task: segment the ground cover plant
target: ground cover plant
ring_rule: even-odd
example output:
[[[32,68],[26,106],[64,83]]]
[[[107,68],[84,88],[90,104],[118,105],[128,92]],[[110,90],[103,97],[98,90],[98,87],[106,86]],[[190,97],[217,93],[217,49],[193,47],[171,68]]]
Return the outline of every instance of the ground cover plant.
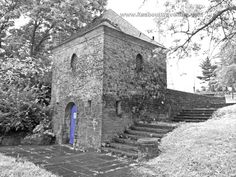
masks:
[[[212,118],[205,122],[199,123],[187,123],[183,124],[172,132],[162,139],[160,147],[162,153],[156,158],[148,162],[142,164],[133,170],[134,175],[142,177],[146,176],[165,177],[210,177],[236,177],[236,105],[232,105],[218,110],[213,114]]]
[[[0,177],[32,177],[30,176],[37,177],[57,177],[57,176],[37,166],[30,162],[28,162],[22,159],[5,156],[2,154],[0,154]]]

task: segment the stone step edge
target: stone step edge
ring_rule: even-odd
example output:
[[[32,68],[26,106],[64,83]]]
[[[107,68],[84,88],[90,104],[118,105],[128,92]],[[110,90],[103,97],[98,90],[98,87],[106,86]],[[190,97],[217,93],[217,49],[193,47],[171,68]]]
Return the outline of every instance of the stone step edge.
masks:
[[[176,115],[185,115],[198,116],[210,116],[213,114],[211,113],[204,113],[200,112],[202,113],[187,112],[181,112]]]
[[[131,145],[136,146],[137,145],[137,141],[135,140],[129,139],[131,138],[120,137],[117,137],[113,138],[112,142],[118,143]]]
[[[162,137],[167,133],[163,133],[165,134],[156,133],[141,131],[128,129],[124,132],[126,133],[134,135],[145,135],[147,137],[159,137],[157,138]]]
[[[177,118],[177,119],[180,118],[186,119],[184,118],[189,119],[207,119],[211,118],[211,116],[207,117],[206,116],[204,117],[205,116],[200,117],[199,115],[199,117],[189,116],[184,116],[178,115],[180,116],[175,116],[174,119]]]
[[[109,146],[106,147],[111,147],[117,149],[118,149],[129,152],[138,152],[138,148],[137,144],[136,146],[125,144],[114,142],[109,143]]]
[[[124,133],[125,134],[123,134],[125,138],[126,136],[126,139],[131,138],[129,139],[136,140],[137,142],[138,139],[143,138],[151,138],[149,136],[139,135],[130,134]],[[160,139],[163,137],[159,137]],[[128,137],[129,138],[127,138],[127,137]]]
[[[202,120],[197,119],[199,120],[193,119],[173,119],[174,122],[197,122],[195,123],[200,122],[202,122],[207,121],[202,119]]]
[[[109,152],[122,155],[123,156],[125,156],[133,158],[138,158],[138,153],[128,152],[113,148],[109,147],[103,147],[101,148],[102,152]]]
[[[218,109],[216,108],[193,108],[189,109],[183,109],[180,111],[215,111]]]
[[[162,122],[148,123],[144,123],[136,122],[135,121],[134,126],[146,127],[155,128],[167,128],[172,129],[177,127],[178,125],[178,124],[171,122]]]
[[[167,133],[171,131],[170,129],[160,128],[145,127],[141,126],[131,126],[130,129],[132,130],[141,131],[145,131],[149,133],[149,132],[158,133]]]

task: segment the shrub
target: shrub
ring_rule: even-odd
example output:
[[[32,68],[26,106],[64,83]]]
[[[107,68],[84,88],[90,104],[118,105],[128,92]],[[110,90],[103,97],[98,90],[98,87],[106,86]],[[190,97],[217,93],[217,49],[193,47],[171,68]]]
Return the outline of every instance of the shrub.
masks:
[[[28,58],[23,59],[13,58],[0,58],[1,65],[0,72],[1,76],[0,81],[0,133],[6,133],[20,131],[31,132],[41,121],[45,119],[50,121],[50,107],[48,106],[50,101],[50,69],[48,66],[41,64],[43,63],[40,59]]]
[[[35,92],[34,89],[24,90],[20,92],[16,91],[18,89],[14,88],[10,88],[8,91],[4,91],[0,92],[0,98],[1,102],[0,107],[0,127],[1,133],[5,132],[6,133],[10,131],[32,131],[35,126],[41,121],[44,119],[50,119],[50,109],[48,106],[41,104],[38,103],[38,96]]]

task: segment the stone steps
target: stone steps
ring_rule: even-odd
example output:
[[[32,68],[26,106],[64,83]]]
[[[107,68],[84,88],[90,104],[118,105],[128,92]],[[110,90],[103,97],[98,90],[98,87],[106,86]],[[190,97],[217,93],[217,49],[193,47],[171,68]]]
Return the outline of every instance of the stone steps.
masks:
[[[220,104],[212,104],[211,107],[214,108],[222,108],[222,107],[234,105],[236,103],[224,103]]]
[[[190,119],[192,118],[188,119],[185,118],[181,119],[176,119],[176,118],[172,120],[175,122],[203,122],[207,120],[209,119]]]
[[[200,113],[196,113],[192,112],[192,113],[181,112],[181,114],[179,113],[178,112],[177,116],[181,115],[182,116],[189,116],[190,113],[192,115],[190,116],[199,117],[204,116],[202,117],[206,116],[210,116],[213,114],[211,113],[206,113],[202,112]]]
[[[205,121],[211,117],[213,113],[217,109],[213,107],[214,108],[201,108],[185,109],[175,116],[172,121],[168,122],[161,122],[149,124],[150,123],[140,122],[136,122],[130,127],[117,137],[114,137],[112,141],[109,143],[107,143],[106,147],[102,147],[102,151],[106,152],[110,152],[117,155],[132,158],[138,158],[138,156],[140,149],[140,140],[143,141],[143,138],[151,139],[151,140],[155,139],[155,142],[159,142],[161,138],[178,126],[179,122],[201,122]],[[146,149],[147,147],[146,143],[144,149]],[[141,149],[143,148],[142,146]],[[159,148],[154,148],[157,149]]]
[[[141,135],[137,135],[126,133],[123,134],[124,138],[134,140],[136,141],[141,138],[149,138],[146,136]]]
[[[112,140],[115,140],[113,141],[118,143],[130,145],[137,146],[137,140],[135,139],[136,140],[132,139],[122,136],[123,137],[116,137]]]
[[[217,104],[213,105],[209,108],[200,108],[184,109],[173,118],[173,121],[176,122],[200,122],[205,121],[211,118],[212,114],[218,109],[216,108],[226,107],[224,106],[234,105],[232,104]]]
[[[141,127],[145,127],[157,129],[165,129],[172,130],[177,127],[177,124],[172,122],[159,122],[155,124],[152,124],[142,123],[137,122],[133,125]]]
[[[203,116],[193,116],[190,114],[188,115],[178,115],[174,117],[177,119],[208,119],[213,115]]]
[[[156,128],[145,127],[135,126],[131,126],[130,129],[132,130],[141,131],[153,133],[157,133],[157,134],[161,133],[162,134],[167,133],[171,130],[166,129]]]
[[[138,146],[136,145],[122,144],[123,143],[113,142],[109,144],[110,146],[111,147],[117,149],[123,150],[124,151],[131,152],[131,151],[135,153],[138,153]]]
[[[111,147],[102,147],[102,152],[109,152],[113,154],[115,154],[121,156],[127,157],[135,159],[138,158],[138,153],[134,152],[129,152],[119,149],[118,149]]]
[[[117,155],[129,157],[133,158],[137,158],[138,156],[138,151],[139,145],[137,141],[138,139],[143,138],[154,138],[158,140],[159,139],[169,132],[175,127],[176,127],[176,124],[172,123],[162,123],[154,124],[140,123],[136,123],[133,125],[122,134],[118,137],[115,137],[112,142],[108,143],[106,147],[102,147],[102,151],[106,152],[110,152]]]
[[[199,108],[195,109],[193,109],[183,110],[173,118],[173,121],[176,122],[200,122],[208,120],[212,115],[215,109]]]
[[[143,131],[135,130],[128,129],[127,131],[126,129],[126,132],[127,134],[136,135],[144,137],[149,137],[162,138],[165,133],[155,133]]]
[[[182,110],[180,113],[190,114],[188,113],[196,114],[211,114],[218,109],[213,109],[207,110],[203,109],[205,110],[193,109],[191,110]]]

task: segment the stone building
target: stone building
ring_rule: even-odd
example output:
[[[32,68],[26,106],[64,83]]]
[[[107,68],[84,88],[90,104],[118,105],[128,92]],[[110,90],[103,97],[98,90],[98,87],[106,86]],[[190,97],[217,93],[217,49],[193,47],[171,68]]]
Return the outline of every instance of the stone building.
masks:
[[[165,48],[139,31],[118,15],[111,10],[107,10],[102,16],[97,18],[80,32],[53,49],[53,69],[52,92],[52,98],[51,103],[54,109],[53,114],[53,128],[56,135],[57,142],[61,144],[72,144],[80,148],[89,149],[99,149],[102,143],[110,140],[115,135],[123,131],[129,126],[133,124],[135,118],[132,112],[132,94],[135,94],[135,88],[130,87],[129,83],[131,82],[134,75],[143,70],[143,67],[149,63],[153,56],[153,50],[161,51]],[[156,61],[157,66],[161,66],[165,74],[165,55],[160,55]],[[163,74],[163,79],[166,85],[166,78]],[[126,97],[121,95],[125,92]]]

